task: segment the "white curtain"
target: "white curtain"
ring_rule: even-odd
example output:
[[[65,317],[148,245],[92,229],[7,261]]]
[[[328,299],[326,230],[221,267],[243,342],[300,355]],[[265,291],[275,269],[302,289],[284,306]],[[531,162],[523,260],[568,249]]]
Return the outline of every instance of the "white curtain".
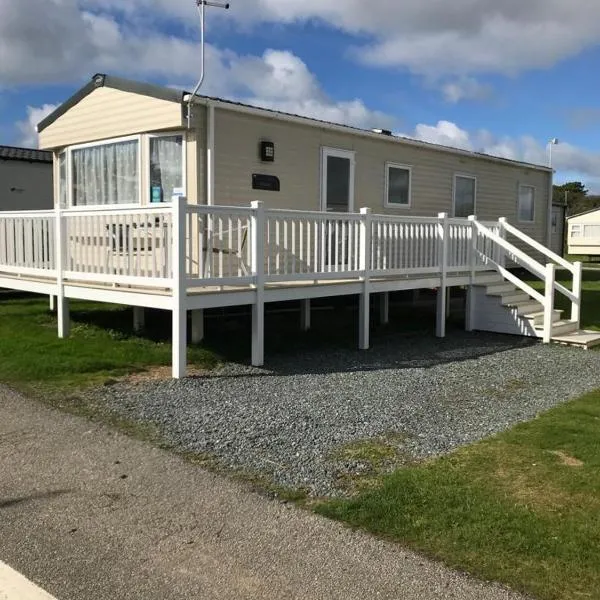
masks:
[[[138,140],[127,141],[79,149],[72,151],[73,206],[81,206],[123,204],[139,204]]]
[[[181,188],[183,185],[183,140],[182,136],[166,136],[162,137],[154,137],[150,138],[150,159],[151,181],[151,201],[170,201],[173,195],[175,188]]]

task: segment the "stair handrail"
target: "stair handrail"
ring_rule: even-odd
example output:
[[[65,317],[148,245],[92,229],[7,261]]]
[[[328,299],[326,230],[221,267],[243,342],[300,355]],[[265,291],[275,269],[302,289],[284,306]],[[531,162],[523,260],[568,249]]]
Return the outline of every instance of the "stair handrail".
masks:
[[[503,249],[509,252],[514,258],[519,259],[515,262],[528,269],[541,278],[545,277],[545,267],[543,265],[509,242],[478,221],[474,221],[478,231],[494,242]],[[490,257],[485,256],[487,260],[491,260]]]
[[[501,228],[516,237],[547,257],[552,261],[574,274],[576,269],[575,269],[574,265],[545,246],[521,231],[509,223],[506,218],[500,218],[499,221]]]
[[[512,254],[519,262],[523,266],[540,277],[545,278],[546,271],[543,265],[542,265],[508,242],[478,221],[473,220],[477,232],[482,234]],[[515,275],[498,262],[480,250],[477,250],[484,259],[492,263],[504,278],[512,283],[533,298],[543,304],[545,303],[545,296]]]
[[[524,233],[509,223],[506,218],[500,218],[499,223],[502,230],[516,237],[547,257],[554,263],[571,273],[573,280],[572,291],[555,280],[552,288],[568,298],[571,303],[571,316],[570,320],[580,326],[582,291],[582,284],[583,266],[581,262],[577,262],[571,263],[540,243]]]

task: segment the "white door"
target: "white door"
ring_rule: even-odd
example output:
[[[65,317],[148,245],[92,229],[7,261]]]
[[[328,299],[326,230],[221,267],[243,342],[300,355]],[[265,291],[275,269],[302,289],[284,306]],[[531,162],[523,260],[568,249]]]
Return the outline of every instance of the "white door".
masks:
[[[329,212],[353,212],[354,208],[355,153],[351,151],[329,148],[322,148],[322,157],[321,210]]]

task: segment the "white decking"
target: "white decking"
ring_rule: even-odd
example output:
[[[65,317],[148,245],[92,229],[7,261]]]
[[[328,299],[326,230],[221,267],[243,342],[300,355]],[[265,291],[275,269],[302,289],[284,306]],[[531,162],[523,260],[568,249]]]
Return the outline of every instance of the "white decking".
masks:
[[[542,304],[544,341],[552,338],[552,316],[555,289],[573,301],[572,319],[578,326],[581,294],[581,267],[574,267],[503,221],[482,223],[473,218],[454,219],[442,214],[435,218],[372,215],[365,209],[360,214],[267,210],[258,202],[249,207],[197,206],[178,198],[170,205],[133,209],[84,209],[0,214],[0,287],[56,296],[60,337],[68,336],[68,300],[72,298],[170,310],[173,315],[173,376],[186,375],[187,311],[192,311],[192,341],[202,339],[202,311],[207,308],[252,305],[252,364],[263,365],[264,303],[303,299],[303,327],[310,326],[310,299],[351,294],[360,296],[360,348],[368,349],[370,296],[380,293],[382,314],[386,318],[388,293],[404,289],[438,288],[437,335],[445,335],[446,296],[449,286],[468,286],[467,329],[476,326],[476,285],[501,284],[504,278]],[[506,259],[525,267],[546,281],[546,294],[538,293],[505,268]],[[505,239],[511,234],[554,261],[544,266]],[[556,263],[573,273],[573,290],[568,290],[553,279]]]

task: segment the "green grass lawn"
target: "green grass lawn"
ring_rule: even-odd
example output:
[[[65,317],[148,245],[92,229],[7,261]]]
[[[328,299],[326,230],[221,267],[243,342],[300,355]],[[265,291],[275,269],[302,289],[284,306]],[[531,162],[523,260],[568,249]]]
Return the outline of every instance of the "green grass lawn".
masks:
[[[530,423],[519,425],[509,432],[424,464],[401,469],[382,479],[382,485],[353,499],[325,502],[315,507],[319,513],[398,541],[459,569],[463,569],[483,578],[500,581],[543,599],[562,600],[600,597],[600,393],[595,393],[550,412]]]
[[[142,371],[148,368],[171,364],[171,346],[169,338],[164,336],[162,323],[150,320],[144,337],[133,334],[131,310],[111,305],[80,302],[71,302],[72,327],[70,339],[58,340],[56,316],[48,311],[48,298],[4,293],[0,299],[0,381],[21,388],[38,388],[44,391],[59,390],[63,391],[101,383],[111,378]],[[215,366],[217,359],[213,353],[198,347],[188,347],[188,357],[191,363],[203,367]]]
[[[586,329],[595,330],[600,330],[600,270],[597,272],[587,270],[583,272],[582,296],[581,327]],[[571,314],[571,303],[565,296],[557,292],[555,295],[555,308],[563,310],[563,319],[569,319]],[[572,277],[566,277],[567,272],[563,270],[557,270],[557,281],[569,289],[572,289]],[[533,287],[540,290],[544,290],[544,283],[539,280],[531,280],[527,282]]]

